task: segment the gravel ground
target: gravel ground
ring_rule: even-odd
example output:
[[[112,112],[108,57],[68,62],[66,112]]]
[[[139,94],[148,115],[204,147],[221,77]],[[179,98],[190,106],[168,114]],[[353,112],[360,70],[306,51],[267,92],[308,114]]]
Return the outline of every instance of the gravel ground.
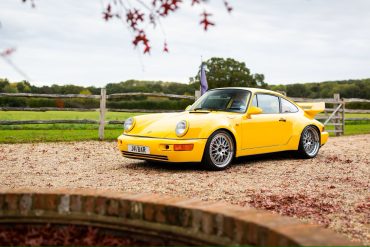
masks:
[[[328,143],[322,148],[315,159],[307,160],[296,159],[289,153],[284,153],[250,157],[239,159],[229,170],[218,172],[209,172],[201,170],[197,165],[154,164],[123,158],[113,142],[98,142],[94,141],[67,143],[5,144],[0,144],[0,187],[5,188],[29,187],[34,188],[98,188],[131,192],[149,192],[200,198],[204,200],[219,200],[244,206],[252,206],[318,223],[346,235],[352,239],[361,241],[370,246],[370,134],[344,137],[330,138]]]

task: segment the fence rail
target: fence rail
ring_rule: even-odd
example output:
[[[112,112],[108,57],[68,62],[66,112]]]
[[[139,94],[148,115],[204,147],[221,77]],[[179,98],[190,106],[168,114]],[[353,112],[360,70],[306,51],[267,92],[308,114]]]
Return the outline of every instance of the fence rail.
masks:
[[[33,111],[37,112],[56,111],[79,111],[79,112],[83,111],[88,112],[98,111],[101,109],[99,108],[68,108],[48,107],[33,108],[29,107],[0,107],[0,111]],[[183,110],[166,110],[146,109],[123,109],[107,108],[107,111],[112,112],[129,112],[150,113],[156,113],[175,112],[180,112]]]
[[[96,99],[100,99],[101,96],[99,95],[94,95],[76,94],[43,94],[25,93],[0,93],[0,97],[20,97],[39,98],[83,98]]]
[[[81,120],[0,120],[0,125],[17,125],[36,124],[66,124],[64,123],[73,124],[98,124],[101,122],[98,120],[94,120],[85,119]],[[113,120],[109,120],[104,122],[106,123],[104,124],[123,124],[124,122],[125,121]]]
[[[194,96],[182,95],[169,94],[157,93],[151,93],[135,92],[131,92],[129,93],[118,93],[107,95],[107,99],[120,98],[130,96],[137,96],[156,97],[160,97],[174,99],[189,99],[194,100],[195,98]]]
[[[104,126],[107,124],[122,124],[124,121],[111,120],[106,122],[105,117],[106,111],[115,112],[134,112],[149,113],[174,112],[174,110],[159,110],[137,109],[118,109],[106,108],[106,101],[112,99],[141,96],[150,97],[161,97],[173,99],[184,99],[195,100],[197,97],[197,91],[194,96],[157,93],[145,93],[141,92],[119,93],[106,95],[106,89],[102,88],[101,95],[66,94],[44,94],[22,93],[0,93],[0,97],[52,98],[57,99],[68,98],[99,99],[100,103],[100,108],[69,108],[47,107],[32,108],[26,107],[0,107],[0,111],[37,111],[41,112],[48,111],[99,111],[99,120],[83,119],[85,120],[4,120],[0,120],[0,125],[38,124],[62,124],[66,123],[77,124],[99,124],[99,139],[104,140]],[[317,115],[316,119],[324,121],[325,125],[330,126],[334,126],[334,130],[327,130],[338,135],[344,134],[345,121],[366,121],[370,120],[369,118],[345,118],[344,113],[370,113],[370,110],[354,109],[345,109],[345,104],[352,102],[370,102],[368,99],[348,98],[340,98],[339,94],[335,94],[333,98],[323,98],[315,99],[291,97],[291,99],[297,102],[323,102],[332,104],[334,106],[332,107],[325,108],[324,115],[322,114]]]
[[[12,125],[31,124],[63,124],[67,123],[76,124],[95,124],[99,123],[99,121],[93,120],[83,119],[85,120],[0,120],[0,124],[3,125]]]
[[[292,97],[288,97],[291,99],[297,102],[319,102],[332,103],[336,103],[339,101],[334,98],[304,98]],[[366,99],[354,98],[341,98],[338,100],[346,103],[361,102],[370,102],[370,100]],[[338,95],[340,94],[336,94],[334,95]]]
[[[37,108],[29,107],[0,107],[0,111],[34,111],[38,112],[55,111],[99,111],[99,108],[68,108],[50,107],[41,107]]]

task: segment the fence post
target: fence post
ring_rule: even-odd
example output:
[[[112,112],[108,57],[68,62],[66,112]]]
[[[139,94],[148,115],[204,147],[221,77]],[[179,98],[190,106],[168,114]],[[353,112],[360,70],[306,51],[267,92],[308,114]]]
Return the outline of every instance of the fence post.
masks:
[[[336,112],[334,118],[334,124],[335,134],[336,136],[340,136],[342,133],[342,126],[340,125],[342,121],[340,119],[341,115],[340,110]],[[341,104],[340,99],[340,94],[334,94],[334,107],[338,107]],[[343,112],[343,109],[342,110]]]
[[[342,135],[346,134],[345,133],[345,102],[343,98],[342,101],[342,112],[341,116],[342,120],[341,118],[342,122]]]
[[[195,102],[199,97],[200,99],[201,94],[200,90],[196,90],[194,94],[195,98]]]
[[[100,113],[99,130],[99,140],[103,140],[104,138],[104,131],[105,121],[106,103],[106,89],[104,88],[101,89],[100,106]]]
[[[283,91],[277,90],[277,92],[285,96],[287,96],[287,92],[285,91]]]

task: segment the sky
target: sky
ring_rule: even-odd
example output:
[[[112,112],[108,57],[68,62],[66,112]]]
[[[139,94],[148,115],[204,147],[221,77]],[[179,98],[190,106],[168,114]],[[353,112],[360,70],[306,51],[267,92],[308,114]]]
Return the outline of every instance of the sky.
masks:
[[[108,83],[124,81],[129,79],[173,81],[187,83],[197,72],[202,58],[206,60],[212,57],[230,57],[245,63],[252,73],[261,73],[265,75],[265,81],[269,84],[281,84],[367,78],[370,76],[370,0],[228,0],[235,10],[229,15],[225,9],[222,0],[210,0],[205,7],[208,12],[213,12],[212,20],[216,22],[216,26],[205,32],[199,24],[200,15],[205,6],[191,7],[190,0],[185,0],[180,10],[162,21],[163,31],[159,28],[147,30],[153,47],[150,55],[144,55],[140,49],[133,49],[132,36],[124,24],[118,21],[105,22],[102,18],[102,7],[104,0],[34,0],[37,8],[31,8],[29,4],[22,4],[21,0],[0,0],[0,52],[12,46],[18,50],[11,56],[12,62],[28,76],[23,76],[1,59],[0,64],[0,78],[7,78],[11,81],[19,81],[25,79],[36,85],[67,84],[103,86]],[[170,52],[162,53],[163,43],[166,38]]]

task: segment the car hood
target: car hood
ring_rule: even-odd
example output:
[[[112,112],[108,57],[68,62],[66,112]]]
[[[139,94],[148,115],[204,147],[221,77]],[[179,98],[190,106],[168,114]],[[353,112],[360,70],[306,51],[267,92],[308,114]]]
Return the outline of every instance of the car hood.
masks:
[[[208,138],[204,136],[205,130],[216,123],[221,126],[229,124],[230,120],[237,118],[240,114],[224,112],[216,112],[202,111],[192,112],[184,111],[186,112],[174,113],[167,113],[143,115],[135,117],[135,126],[130,132],[125,134],[138,136],[160,138],[170,138],[179,139],[175,134],[175,130],[177,123],[183,120],[187,121],[189,125],[189,130],[181,139],[198,138]]]

